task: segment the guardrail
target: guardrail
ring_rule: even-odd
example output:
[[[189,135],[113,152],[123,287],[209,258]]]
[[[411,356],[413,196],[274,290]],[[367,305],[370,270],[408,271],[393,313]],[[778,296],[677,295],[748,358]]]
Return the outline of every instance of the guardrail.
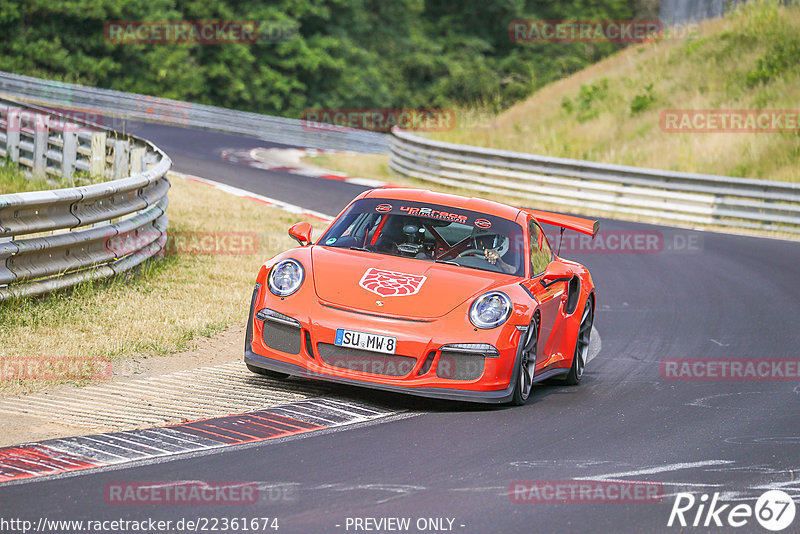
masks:
[[[88,109],[110,116],[246,135],[281,144],[322,149],[377,153],[388,153],[388,135],[363,130],[330,128],[315,128],[306,122],[299,120],[240,111],[137,94],[89,87],[19,75],[0,71],[0,92],[36,104]]]
[[[80,282],[104,278],[127,271],[152,256],[162,252],[166,243],[168,191],[170,186],[166,174],[171,166],[171,159],[153,144],[139,138],[100,128],[90,123],[70,120],[61,115],[13,101],[3,100],[0,104],[0,157],[17,162],[29,174],[42,176],[57,175],[80,182],[90,177],[113,178],[109,181],[71,188],[0,195],[0,301],[15,297],[30,296],[72,286]]]
[[[664,221],[796,233],[800,233],[800,184],[658,170],[542,156],[435,141],[396,129],[392,132],[390,167],[399,174],[448,186],[560,205],[566,210],[576,207],[607,212],[646,216]]]

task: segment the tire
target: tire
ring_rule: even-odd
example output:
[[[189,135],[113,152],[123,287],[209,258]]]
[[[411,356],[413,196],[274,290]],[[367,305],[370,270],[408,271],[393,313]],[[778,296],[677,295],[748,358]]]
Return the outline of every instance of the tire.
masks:
[[[516,372],[515,384],[510,404],[517,406],[524,405],[529,398],[533,383],[533,379],[535,371],[536,357],[538,342],[538,315],[536,315],[531,322],[525,334],[520,337],[520,341],[519,354]]]
[[[290,377],[290,375],[285,373],[278,372],[265,369],[246,363],[247,369],[254,373],[274,379],[280,380],[284,380]]]
[[[570,370],[563,382],[568,385],[578,385],[582,378],[585,368],[593,322],[594,309],[592,296],[588,297],[583,311],[579,328],[576,340],[576,346],[572,364]]]

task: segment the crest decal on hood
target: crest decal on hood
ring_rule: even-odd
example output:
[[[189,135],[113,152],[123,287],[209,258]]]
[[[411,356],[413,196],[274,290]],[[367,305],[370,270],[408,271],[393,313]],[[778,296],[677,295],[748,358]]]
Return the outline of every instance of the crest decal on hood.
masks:
[[[418,293],[427,277],[420,275],[415,275],[374,268],[370,268],[365,273],[359,282],[359,286],[382,297],[403,296],[413,295]]]

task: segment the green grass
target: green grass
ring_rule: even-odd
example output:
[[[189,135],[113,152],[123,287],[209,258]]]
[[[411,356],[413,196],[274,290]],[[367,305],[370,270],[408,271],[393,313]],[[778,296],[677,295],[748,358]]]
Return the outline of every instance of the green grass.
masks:
[[[6,160],[0,160],[0,195],[34,191],[41,191],[82,186],[105,181],[102,176],[91,176],[81,171],[75,171],[73,178],[53,177],[49,175],[45,177],[33,177],[28,175],[14,162]]]
[[[0,194],[8,194],[29,191],[39,191],[52,189],[67,186],[54,185],[54,182],[41,178],[31,178],[26,176],[14,162],[0,162]]]

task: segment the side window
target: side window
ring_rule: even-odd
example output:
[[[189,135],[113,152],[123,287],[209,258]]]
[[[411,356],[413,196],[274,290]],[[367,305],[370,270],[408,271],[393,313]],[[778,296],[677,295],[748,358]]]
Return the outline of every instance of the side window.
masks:
[[[542,273],[547,267],[552,259],[552,254],[546,238],[539,225],[534,221],[530,221],[529,226],[530,241],[531,261],[531,276],[535,276]]]

